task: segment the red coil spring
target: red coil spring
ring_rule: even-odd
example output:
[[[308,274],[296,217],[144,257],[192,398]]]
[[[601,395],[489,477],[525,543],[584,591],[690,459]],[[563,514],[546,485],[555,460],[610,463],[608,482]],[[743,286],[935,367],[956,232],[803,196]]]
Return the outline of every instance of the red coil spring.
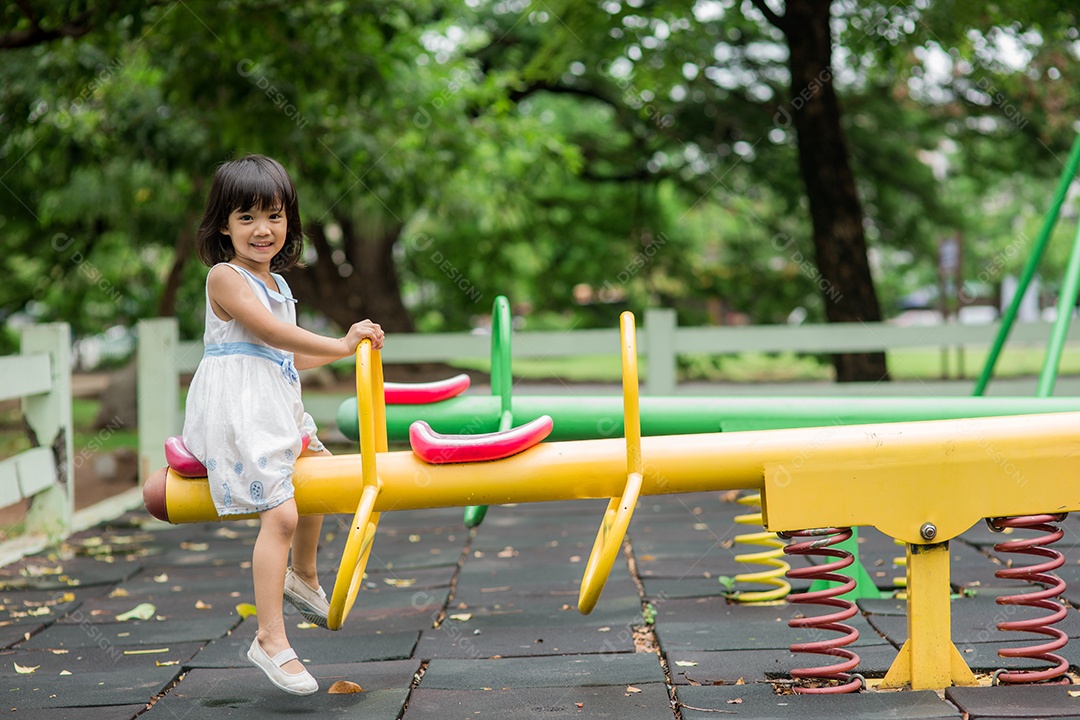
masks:
[[[852,672],[861,660],[856,653],[843,647],[856,641],[860,637],[857,629],[843,622],[857,614],[857,607],[853,602],[837,597],[856,589],[856,580],[835,572],[853,564],[854,556],[846,550],[830,547],[852,538],[851,528],[820,528],[787,533],[782,536],[809,539],[786,546],[783,551],[789,555],[822,555],[836,559],[831,562],[791,569],[787,573],[787,578],[831,581],[840,585],[830,585],[827,589],[789,595],[788,600],[792,603],[825,605],[839,610],[833,613],[811,617],[797,618],[789,621],[790,627],[843,633],[842,637],[791,645],[790,650],[794,653],[811,653],[843,658],[843,662],[832,665],[791,670],[791,675],[797,679],[836,680],[839,684],[820,687],[794,686],[795,693],[818,694],[837,694],[857,691],[863,684],[862,677]]]
[[[1019,567],[1010,567],[994,572],[997,578],[1022,580],[1043,586],[1042,590],[996,598],[997,604],[1032,607],[1047,610],[1052,614],[1024,620],[998,622],[997,629],[1003,631],[1020,631],[1044,635],[1054,639],[1050,642],[1040,645],[1000,649],[998,653],[1000,657],[1021,657],[1051,663],[1053,667],[1041,670],[998,671],[994,676],[997,681],[1003,683],[1032,683],[1050,681],[1066,684],[1071,680],[1065,675],[1069,669],[1069,661],[1054,653],[1066,645],[1068,638],[1065,632],[1050,626],[1068,617],[1068,608],[1056,599],[1066,588],[1066,583],[1052,571],[1064,565],[1064,555],[1048,546],[1064,537],[1062,529],[1053,524],[1064,520],[1066,514],[1051,514],[989,519],[990,528],[1000,531],[1007,527],[1041,531],[1045,534],[1034,537],[1006,541],[994,545],[995,552],[1024,554],[1044,558],[1047,562]]]

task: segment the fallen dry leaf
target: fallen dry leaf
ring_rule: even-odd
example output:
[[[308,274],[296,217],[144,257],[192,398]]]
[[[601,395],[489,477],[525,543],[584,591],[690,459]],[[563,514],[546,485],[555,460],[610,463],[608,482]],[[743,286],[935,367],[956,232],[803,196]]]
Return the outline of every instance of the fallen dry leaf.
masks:
[[[212,605],[208,604],[204,602],[200,599],[198,599],[194,607],[201,610],[212,609]]]
[[[674,665],[681,667],[690,667],[697,666],[699,662],[691,661],[676,661]]]
[[[61,676],[65,676],[73,674],[71,672],[66,670],[62,670],[59,674]]]
[[[236,612],[240,615],[241,618],[246,618],[257,614],[256,606],[250,603],[238,603],[235,607]]]
[[[362,686],[350,681],[336,681],[328,689],[328,694],[350,694],[363,692]]]
[[[642,691],[638,688],[630,685],[628,685],[625,691],[627,693],[639,693]]]
[[[128,612],[116,615],[115,619],[119,622],[121,622],[133,619],[147,620],[153,617],[156,612],[156,606],[150,603],[140,603],[133,608]]]
[[[728,705],[729,704],[740,704],[743,702],[742,698],[736,698],[727,700]]]
[[[17,673],[22,674],[30,674],[36,671],[40,666],[22,666],[17,663],[13,663],[15,669]]]
[[[461,621],[463,622],[471,619],[472,615],[471,613],[458,613],[450,615],[450,619]]]
[[[583,708],[584,703],[579,702],[574,704],[578,708]]]
[[[413,585],[417,582],[417,578],[384,578],[384,582],[389,585],[396,587],[409,587]]]
[[[175,665],[179,663],[179,660],[172,660],[168,661],[155,661],[155,665],[158,667],[162,667]]]
[[[1074,697],[1080,697],[1080,690],[1076,690],[1078,691],[1068,691],[1069,696]]]

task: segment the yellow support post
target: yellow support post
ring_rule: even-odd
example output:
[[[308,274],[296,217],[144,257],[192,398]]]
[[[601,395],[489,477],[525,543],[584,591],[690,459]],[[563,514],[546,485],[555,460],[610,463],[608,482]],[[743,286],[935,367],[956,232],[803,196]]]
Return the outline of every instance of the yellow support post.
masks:
[[[953,685],[977,685],[974,675],[951,640],[949,545],[947,542],[923,545],[909,544],[907,548],[907,625],[908,637],[881,684],[882,688],[940,689]]]

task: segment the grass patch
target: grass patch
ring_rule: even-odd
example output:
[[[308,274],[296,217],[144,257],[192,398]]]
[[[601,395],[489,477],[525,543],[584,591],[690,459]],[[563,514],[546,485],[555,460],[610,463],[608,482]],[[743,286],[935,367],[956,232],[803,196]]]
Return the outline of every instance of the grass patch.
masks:
[[[678,359],[678,381],[683,382],[829,382],[834,376],[829,356],[802,355],[791,352],[778,353],[704,354],[680,355]],[[887,358],[889,371],[893,379],[931,381],[946,377],[977,378],[989,353],[989,348],[948,348],[947,353],[947,375],[943,375],[942,349],[936,348],[889,351]],[[621,381],[621,360],[616,353],[602,355],[537,359],[514,359],[512,368],[515,380],[542,382],[546,381],[617,383]],[[1015,346],[1003,349],[993,375],[997,378],[1039,376],[1046,350],[1041,346],[1034,347]],[[1065,347],[1059,370],[1061,376],[1080,375],[1080,345],[1073,344]],[[490,361],[486,359],[462,359],[451,364],[461,369],[490,372]],[[639,358],[639,372],[643,380],[647,375],[647,357]]]
[[[101,429],[94,429],[93,425],[100,407],[100,400],[75,397],[72,402],[73,440],[73,451],[77,455],[87,449],[93,452],[110,452],[117,449],[138,449],[138,438],[137,427],[108,427]],[[0,458],[8,458],[32,447],[24,429],[22,412],[18,403],[5,403],[0,412]]]

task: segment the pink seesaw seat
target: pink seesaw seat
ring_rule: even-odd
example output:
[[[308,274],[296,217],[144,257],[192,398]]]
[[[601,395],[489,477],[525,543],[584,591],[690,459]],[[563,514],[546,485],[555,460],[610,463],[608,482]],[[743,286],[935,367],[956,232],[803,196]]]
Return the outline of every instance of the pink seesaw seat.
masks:
[[[553,422],[550,416],[544,415],[530,422],[506,431],[476,435],[442,434],[433,431],[429,424],[423,421],[416,421],[410,427],[409,433],[412,450],[420,459],[432,464],[444,464],[489,461],[505,458],[521,452],[541,442],[552,432]]]
[[[423,404],[439,402],[456,396],[464,392],[470,386],[470,377],[465,374],[460,374],[444,380],[425,383],[398,383],[388,382],[384,383],[385,402],[392,405]]]
[[[170,436],[165,442],[165,452],[167,464],[176,474],[186,478],[202,478],[208,475],[206,468],[186,447],[181,436]],[[305,432],[302,436],[302,452],[307,449],[311,438]]]

